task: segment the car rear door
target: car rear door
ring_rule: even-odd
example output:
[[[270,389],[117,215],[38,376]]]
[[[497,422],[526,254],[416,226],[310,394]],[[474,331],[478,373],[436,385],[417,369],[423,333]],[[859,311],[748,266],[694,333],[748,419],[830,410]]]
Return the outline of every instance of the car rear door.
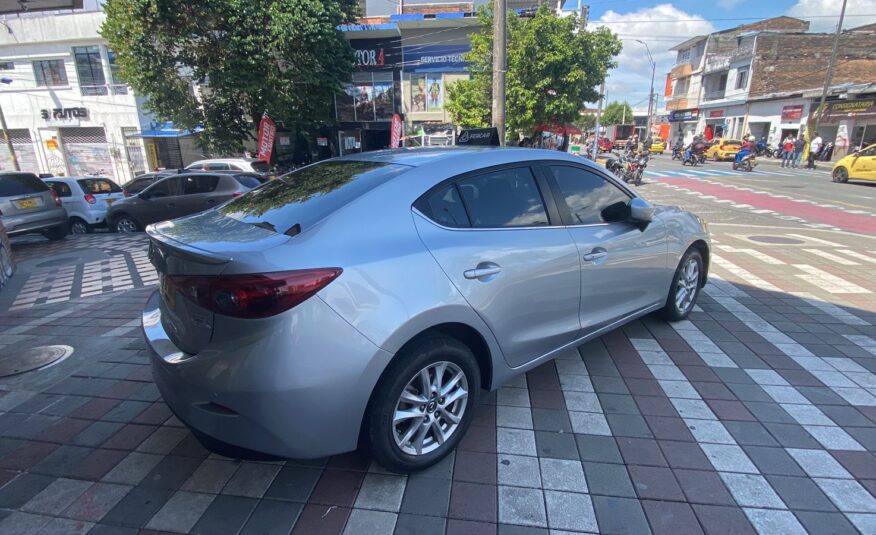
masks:
[[[213,174],[191,174],[182,176],[183,194],[178,203],[179,214],[174,217],[180,217],[212,208],[231,198],[233,190],[224,192],[219,190],[220,184],[226,179],[233,181],[232,177]]]
[[[577,246],[581,261],[581,292],[580,319],[584,335],[592,333],[625,317],[665,300],[669,290],[668,246],[665,229],[658,219],[645,226],[629,220],[629,202],[632,196],[608,178],[590,169],[570,163],[546,163],[540,167],[549,182],[555,195],[559,212]]]
[[[415,223],[422,240],[453,284],[490,328],[496,337],[509,365],[520,366],[574,340],[579,334],[580,261],[577,249],[568,231],[560,225],[553,198],[544,195],[546,185],[535,176],[529,165],[516,165],[496,168],[459,177],[427,192],[415,205]]]

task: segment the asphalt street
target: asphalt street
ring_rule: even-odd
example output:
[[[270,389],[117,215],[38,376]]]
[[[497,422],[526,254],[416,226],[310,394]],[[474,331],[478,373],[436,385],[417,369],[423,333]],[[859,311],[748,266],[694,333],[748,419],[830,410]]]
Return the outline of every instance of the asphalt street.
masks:
[[[876,533],[876,245],[876,185],[831,183],[828,170],[786,170],[765,162],[752,173],[733,172],[729,162],[684,168],[665,155],[654,157],[639,191],[655,203],[678,205],[702,215],[713,235],[710,280],[689,320],[671,324],[652,316],[640,319],[533,370],[483,398],[473,424],[457,451],[430,470],[410,476],[388,473],[362,451],[327,459],[251,463],[209,454],[168,410],[153,383],[139,324],[143,303],[156,288],[143,235],[94,234],[51,243],[38,239],[15,240],[13,248],[20,269],[0,295],[0,354],[53,344],[70,345],[73,354],[51,366],[0,379],[0,534],[73,533],[109,534],[206,533],[563,535],[568,533],[711,534]]]

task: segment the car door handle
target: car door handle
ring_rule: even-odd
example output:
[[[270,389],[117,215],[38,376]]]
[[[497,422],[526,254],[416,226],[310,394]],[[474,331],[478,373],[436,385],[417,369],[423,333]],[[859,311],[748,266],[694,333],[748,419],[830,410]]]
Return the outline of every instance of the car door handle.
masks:
[[[604,251],[600,251],[598,252],[593,252],[586,254],[582,257],[584,261],[592,262],[596,262],[603,259],[607,257],[608,253]]]
[[[494,265],[486,266],[480,263],[478,268],[466,270],[463,275],[467,279],[480,279],[495,275],[501,271],[501,267]]]

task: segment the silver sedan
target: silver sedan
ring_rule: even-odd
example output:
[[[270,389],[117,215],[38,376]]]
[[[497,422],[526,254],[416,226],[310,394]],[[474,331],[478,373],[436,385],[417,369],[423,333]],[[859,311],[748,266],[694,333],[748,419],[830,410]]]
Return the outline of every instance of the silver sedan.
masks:
[[[314,164],[270,182],[214,210],[148,227],[150,256],[160,275],[160,287],[142,315],[156,382],[168,406],[211,450],[238,457],[318,457],[347,452],[366,442],[378,461],[394,471],[418,471],[452,452],[470,426],[481,389],[494,390],[520,374],[580,344],[655,310],[670,320],[681,320],[691,312],[706,278],[711,244],[706,226],[699,217],[674,207],[653,206],[592,163],[558,152],[527,149],[445,148],[386,151],[354,155]]]

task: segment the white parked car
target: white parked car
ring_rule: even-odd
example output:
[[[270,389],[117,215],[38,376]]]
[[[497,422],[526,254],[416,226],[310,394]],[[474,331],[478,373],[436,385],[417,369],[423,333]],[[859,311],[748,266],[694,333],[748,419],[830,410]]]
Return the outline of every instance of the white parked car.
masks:
[[[195,161],[184,168],[188,170],[209,171],[244,171],[257,173],[265,175],[269,173],[270,167],[268,163],[257,159],[241,158],[226,158],[222,159],[210,159]]]
[[[123,189],[110,179],[102,177],[78,176],[74,177],[55,177],[43,179],[45,183],[57,194],[68,214],[71,234],[84,234],[92,232],[95,227],[102,227],[106,225],[106,213],[111,204],[126,197]]]

